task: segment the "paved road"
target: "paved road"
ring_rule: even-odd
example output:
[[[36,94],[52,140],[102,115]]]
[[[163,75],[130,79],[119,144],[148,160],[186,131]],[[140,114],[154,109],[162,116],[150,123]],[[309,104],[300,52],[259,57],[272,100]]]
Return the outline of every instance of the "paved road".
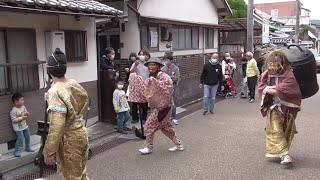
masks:
[[[171,153],[166,150],[173,144],[159,132],[155,138],[155,148],[153,154],[145,156],[140,155],[137,150],[144,143],[140,141],[131,141],[94,157],[88,164],[88,171],[91,180],[169,180],[173,179],[178,180],[261,180],[295,179],[296,180],[315,180],[320,179],[320,138],[319,134],[320,130],[320,112],[319,114],[320,93],[309,99],[303,101],[303,109],[298,116],[296,123],[298,132],[294,140],[291,152],[296,161],[293,167],[289,168],[280,165],[278,161],[267,161],[264,156],[265,144],[265,137],[264,130],[265,120],[259,115],[259,103],[249,104],[246,100],[238,99],[231,99],[218,102],[215,115],[202,116],[202,112],[197,112],[184,118],[176,129],[186,148],[184,152]],[[50,179],[60,179],[55,176]]]

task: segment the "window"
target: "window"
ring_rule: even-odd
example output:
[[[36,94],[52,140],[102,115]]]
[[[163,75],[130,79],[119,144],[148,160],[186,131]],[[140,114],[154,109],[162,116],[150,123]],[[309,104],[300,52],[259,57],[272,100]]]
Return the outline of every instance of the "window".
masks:
[[[215,47],[215,43],[214,38],[215,40],[215,29],[207,29],[206,36],[206,49],[214,49]]]
[[[172,44],[174,50],[182,50],[199,49],[199,28],[197,27],[176,26],[173,26],[172,33],[173,37]]]
[[[5,29],[0,29],[0,95],[9,93],[31,91],[39,89],[39,74],[38,65],[42,63],[37,60],[36,43],[36,34],[34,29],[22,29],[9,28]]]
[[[157,51],[159,48],[159,33],[158,26],[156,25],[143,25],[145,26],[141,26],[140,33],[141,41],[141,45],[142,49],[145,49],[151,51]]]
[[[86,32],[84,31],[65,31],[65,46],[66,50],[65,51],[68,62],[82,62],[87,61],[87,43]]]
[[[193,27],[192,30],[192,49],[199,49],[199,28],[197,27]]]
[[[272,9],[271,12],[271,16],[274,17],[278,17],[278,9]]]

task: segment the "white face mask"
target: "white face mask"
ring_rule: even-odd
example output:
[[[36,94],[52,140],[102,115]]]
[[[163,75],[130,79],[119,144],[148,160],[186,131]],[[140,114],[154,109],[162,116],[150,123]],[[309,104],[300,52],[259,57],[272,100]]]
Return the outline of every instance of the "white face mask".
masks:
[[[111,55],[111,59],[112,61],[115,57],[115,55]]]
[[[216,59],[211,59],[212,64],[213,63],[217,63],[219,61]]]
[[[118,89],[123,89],[124,85],[117,85]]]
[[[146,60],[146,57],[142,55],[140,57],[139,55],[139,60],[144,61]]]

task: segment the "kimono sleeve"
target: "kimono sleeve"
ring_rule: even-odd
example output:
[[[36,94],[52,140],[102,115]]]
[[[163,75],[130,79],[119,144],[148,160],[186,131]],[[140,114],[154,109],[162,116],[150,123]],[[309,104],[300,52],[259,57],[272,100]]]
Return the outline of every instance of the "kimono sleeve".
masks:
[[[45,148],[43,153],[45,157],[50,156],[56,153],[58,150],[63,137],[65,128],[67,111],[67,107],[59,96],[57,92],[51,92],[49,93],[48,106],[48,113],[50,120],[50,124],[48,136],[46,142]]]

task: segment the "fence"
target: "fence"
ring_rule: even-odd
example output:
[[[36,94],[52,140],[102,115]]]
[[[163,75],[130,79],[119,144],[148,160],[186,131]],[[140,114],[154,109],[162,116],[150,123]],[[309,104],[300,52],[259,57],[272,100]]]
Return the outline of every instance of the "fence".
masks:
[[[201,74],[204,63],[208,61],[211,57],[212,53],[207,53],[209,54],[198,54],[188,55],[178,56],[174,56],[174,63],[178,66],[180,70],[180,74],[182,79],[184,78],[196,76]],[[121,59],[120,61],[116,62],[117,65],[120,70],[120,76],[124,79],[125,79],[127,75],[124,68],[128,68],[128,60]],[[230,52],[231,56],[234,60],[236,64],[241,64],[240,59],[241,61],[242,52],[238,52],[234,51],[235,52]],[[221,61],[224,55],[224,52],[217,52],[217,54],[219,54]]]
[[[42,76],[44,80],[45,73],[44,75],[44,65],[45,61],[33,61],[35,62],[21,63],[8,63],[0,64],[0,95],[11,94],[17,92],[22,92],[38,90],[40,86],[39,76]]]

